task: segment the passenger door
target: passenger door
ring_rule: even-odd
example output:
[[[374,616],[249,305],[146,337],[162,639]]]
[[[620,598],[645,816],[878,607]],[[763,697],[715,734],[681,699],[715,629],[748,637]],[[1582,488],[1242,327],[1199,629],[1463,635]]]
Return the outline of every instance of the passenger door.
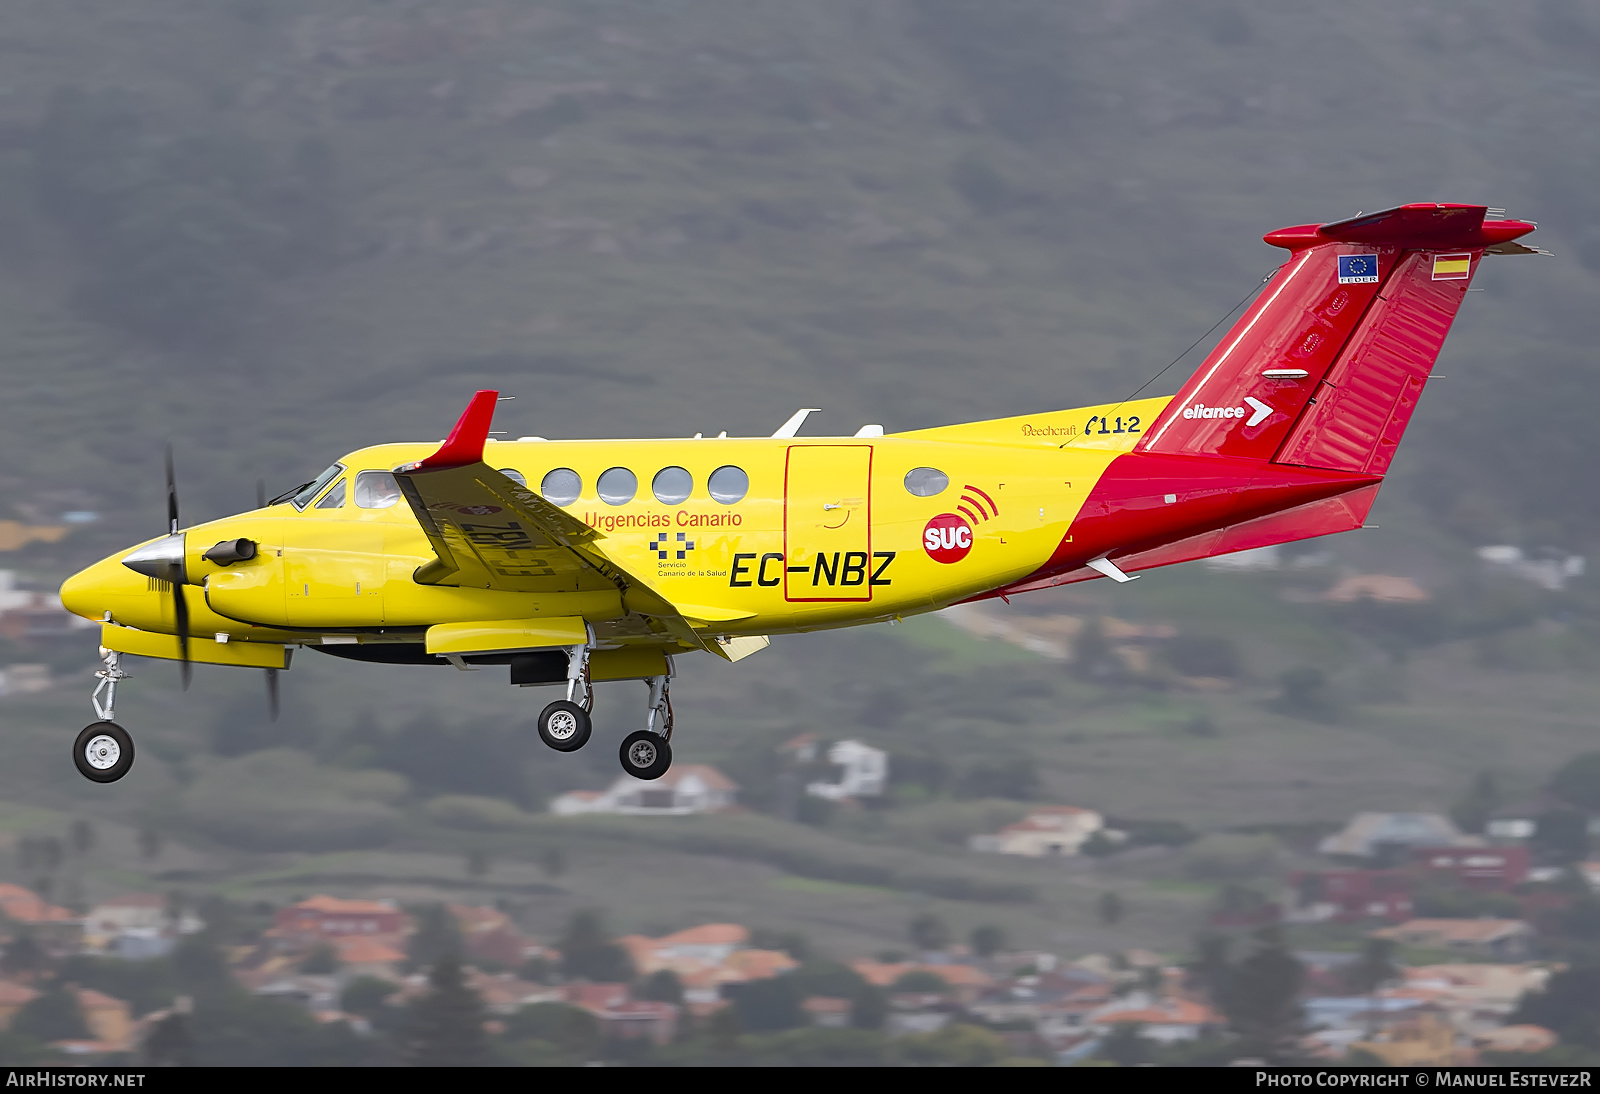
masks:
[[[789,447],[786,466],[784,527],[785,543],[785,599],[789,601],[870,601],[871,519],[870,493],[872,449],[870,445],[798,445]]]

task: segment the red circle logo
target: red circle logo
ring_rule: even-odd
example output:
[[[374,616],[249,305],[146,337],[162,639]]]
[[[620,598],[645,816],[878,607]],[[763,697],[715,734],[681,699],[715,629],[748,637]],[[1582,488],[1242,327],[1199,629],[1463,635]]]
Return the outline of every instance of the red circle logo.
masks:
[[[925,527],[923,535],[923,546],[929,556],[938,562],[948,564],[959,562],[969,554],[973,544],[973,530],[961,515],[946,513],[931,518]]]

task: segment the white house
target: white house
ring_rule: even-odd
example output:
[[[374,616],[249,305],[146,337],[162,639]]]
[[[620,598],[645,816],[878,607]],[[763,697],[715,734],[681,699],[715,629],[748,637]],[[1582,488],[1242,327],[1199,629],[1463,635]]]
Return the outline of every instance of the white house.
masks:
[[[624,775],[604,791],[573,791],[551,799],[550,812],[563,816],[591,813],[634,815],[684,815],[726,810],[735,804],[738,786],[713,767],[697,764],[676,765],[658,780],[645,782]]]
[[[1097,831],[1105,831],[1108,838],[1121,838],[1123,834],[1105,828],[1103,816],[1094,810],[1071,806],[1050,806],[1033,809],[1022,821],[1002,828],[999,833],[973,836],[969,842],[972,849],[978,851],[1034,857],[1058,855],[1076,855],[1087,840]]]
[[[855,740],[842,740],[832,745],[827,752],[828,761],[843,768],[837,783],[814,782],[807,785],[806,790],[810,795],[835,801],[851,798],[880,796],[885,792],[888,772],[888,753]]]
[[[1467,839],[1448,818],[1438,814],[1364,812],[1355,814],[1343,830],[1322,840],[1318,848],[1320,854],[1359,857],[1374,857],[1386,847],[1441,847],[1462,845]]]

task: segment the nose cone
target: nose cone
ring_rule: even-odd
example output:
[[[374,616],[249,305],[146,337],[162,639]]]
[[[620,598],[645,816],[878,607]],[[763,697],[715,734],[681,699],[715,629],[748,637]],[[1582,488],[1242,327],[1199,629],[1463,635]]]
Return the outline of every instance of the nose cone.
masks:
[[[102,620],[108,611],[112,612],[114,620],[136,626],[158,625],[161,618],[160,607],[168,598],[153,590],[150,577],[124,564],[124,553],[102,560],[72,576],[61,586],[60,593],[63,606],[72,613],[91,620]],[[159,540],[150,546],[163,544],[166,540]]]
[[[61,587],[60,595],[63,606],[70,612],[88,619],[98,620],[103,618],[110,605],[110,598],[117,592],[115,585],[133,577],[114,559],[106,559],[71,576]]]
[[[184,583],[185,533],[174,533],[136,549],[122,558],[122,564],[135,572],[149,577],[176,583]]]

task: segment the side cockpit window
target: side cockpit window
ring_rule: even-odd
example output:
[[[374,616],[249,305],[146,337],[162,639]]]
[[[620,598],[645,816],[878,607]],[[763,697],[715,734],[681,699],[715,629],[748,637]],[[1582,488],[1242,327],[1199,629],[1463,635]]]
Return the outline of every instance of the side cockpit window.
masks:
[[[316,508],[321,509],[341,508],[344,504],[346,495],[346,480],[341,479],[316,503]]]
[[[315,480],[306,484],[289,499],[297,510],[304,510],[317,495],[344,470],[344,466],[336,462],[319,475]]]
[[[365,509],[386,509],[396,504],[402,497],[394,475],[386,471],[362,471],[356,477],[354,492],[354,499],[356,506]]]

